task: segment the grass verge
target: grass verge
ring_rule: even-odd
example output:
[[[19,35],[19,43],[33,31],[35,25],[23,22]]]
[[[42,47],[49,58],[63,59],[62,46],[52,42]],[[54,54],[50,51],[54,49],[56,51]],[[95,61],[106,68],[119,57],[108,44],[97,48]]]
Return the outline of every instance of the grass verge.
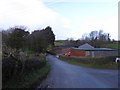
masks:
[[[78,58],[74,57],[60,56],[60,59],[71,64],[78,65],[78,66],[87,67],[101,69],[118,69],[118,63],[113,62],[113,60],[108,61],[107,59],[109,58]],[[107,62],[104,61],[105,59],[106,61]]]

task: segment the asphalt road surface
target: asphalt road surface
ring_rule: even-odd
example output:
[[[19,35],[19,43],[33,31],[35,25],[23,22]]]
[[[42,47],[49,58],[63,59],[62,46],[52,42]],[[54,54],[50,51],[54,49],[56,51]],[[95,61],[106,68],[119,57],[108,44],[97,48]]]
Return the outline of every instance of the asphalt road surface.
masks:
[[[44,87],[51,88],[118,88],[118,70],[108,70],[88,68],[78,66],[66,63],[67,62],[62,61],[54,56],[50,55],[49,56],[48,54],[47,59],[51,66],[51,70],[47,77],[42,83],[41,85],[37,87],[38,89],[41,88],[46,88]]]

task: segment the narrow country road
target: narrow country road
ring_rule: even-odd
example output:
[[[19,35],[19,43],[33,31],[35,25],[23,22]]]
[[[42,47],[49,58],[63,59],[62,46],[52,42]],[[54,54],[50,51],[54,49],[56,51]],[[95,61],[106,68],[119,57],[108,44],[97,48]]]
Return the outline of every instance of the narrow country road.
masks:
[[[118,70],[109,70],[95,69],[82,67],[74,65],[72,65],[60,60],[54,56],[50,55],[49,56],[48,54],[47,59],[51,66],[51,70],[47,77],[38,88],[38,89],[41,88],[47,87],[50,88],[118,88]]]

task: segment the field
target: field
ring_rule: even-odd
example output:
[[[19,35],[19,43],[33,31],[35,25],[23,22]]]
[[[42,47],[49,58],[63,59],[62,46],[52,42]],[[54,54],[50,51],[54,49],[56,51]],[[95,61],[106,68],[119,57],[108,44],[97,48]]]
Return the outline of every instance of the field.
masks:
[[[108,48],[119,49],[120,49],[120,44],[114,43],[113,44],[109,44],[105,46]]]

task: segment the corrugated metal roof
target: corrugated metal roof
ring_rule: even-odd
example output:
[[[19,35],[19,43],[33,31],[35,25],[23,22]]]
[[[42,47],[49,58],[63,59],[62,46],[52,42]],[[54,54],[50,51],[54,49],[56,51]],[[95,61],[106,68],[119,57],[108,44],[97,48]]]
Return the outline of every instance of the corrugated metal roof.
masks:
[[[92,51],[116,51],[117,49],[105,48],[73,48],[79,50]]]
[[[85,44],[84,44],[78,47],[79,48],[73,48],[75,49],[88,51],[114,51],[118,49],[105,48],[95,48],[89,44],[87,43]]]
[[[84,44],[78,47],[79,48],[81,49],[86,48],[95,48],[87,43],[85,44]]]

